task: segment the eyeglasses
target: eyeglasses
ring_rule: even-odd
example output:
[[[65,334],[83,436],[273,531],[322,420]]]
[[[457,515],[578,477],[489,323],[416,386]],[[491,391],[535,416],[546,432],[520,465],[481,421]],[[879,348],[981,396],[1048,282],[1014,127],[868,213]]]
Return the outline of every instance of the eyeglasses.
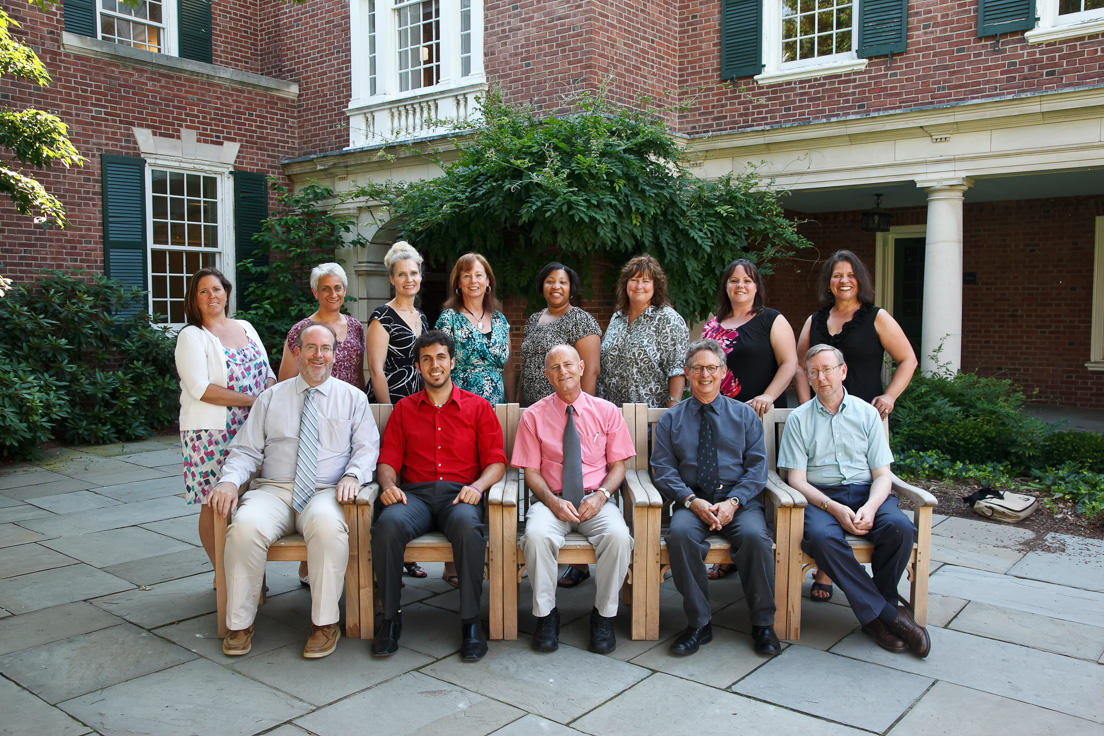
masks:
[[[706,365],[704,366],[696,365],[689,368],[690,372],[699,376],[703,374],[716,374],[723,367],[719,365]]]
[[[815,379],[822,375],[826,377],[830,376],[841,366],[838,364],[824,369],[807,370],[806,375],[811,379]]]

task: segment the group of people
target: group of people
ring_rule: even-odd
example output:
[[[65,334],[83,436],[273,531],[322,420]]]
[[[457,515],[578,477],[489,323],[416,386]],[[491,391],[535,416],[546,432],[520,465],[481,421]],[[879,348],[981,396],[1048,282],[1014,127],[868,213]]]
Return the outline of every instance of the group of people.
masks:
[[[402,560],[407,541],[434,528],[446,533],[454,552],[445,578],[460,589],[461,658],[473,662],[488,651],[479,615],[487,537],[482,496],[503,475],[507,461],[493,405],[517,398],[525,410],[509,462],[522,470],[533,497],[521,543],[533,591],[534,649],[550,652],[558,647],[557,586],[575,586],[589,577],[589,567],[568,567],[558,580],[556,558],[569,530],[587,535],[597,552],[595,603],[590,622],[590,649],[606,654],[616,647],[612,623],[634,543],[613,499],[635,450],[619,408],[628,402],[668,408],[651,438],[654,483],[674,508],[667,540],[675,585],[683,596],[688,625],[670,649],[689,655],[711,639],[707,581],[737,568],[751,613],[754,648],[768,657],[781,651],[774,630],[773,547],[760,498],[767,476],[761,415],[784,402],[791,382],[802,405],[787,423],[779,458],[792,486],[810,499],[803,545],[819,564],[812,599],[827,600],[837,580],[865,630],[887,649],[927,654],[927,635],[896,602],[896,587],[916,533],[889,494],[889,449],[880,427],[918,364],[905,334],[889,314],[873,305],[870,276],[854,253],[839,251],[825,263],[821,287],[825,307],[808,318],[798,340],[782,314],[765,307],[762,279],[754,264],[741,258],[727,267],[703,339],[690,345],[688,326],[668,302],[666,277],[652,256],[633,257],[620,272],[616,310],[604,335],[596,319],[578,306],[579,276],[563,263],[548,263],[537,279],[547,305],[526,321],[517,386],[510,368],[509,325],[498,306],[493,271],[484,256],[472,253],[458,259],[449,279],[449,297],[433,331],[417,305],[423,259],[411,245],[400,241],[384,257],[396,296],[373,312],[368,327],[340,312],[348,282],[337,263],[317,267],[310,280],[320,308],[289,330],[277,382],[257,334],[248,323],[229,318],[230,283],[216,269],[203,269],[192,277],[186,296],[187,325],[178,338],[177,363],[181,378],[181,430],[188,501],[202,503],[199,535],[212,558],[213,518],[236,510],[226,538],[227,655],[249,652],[267,547],[285,533],[302,532],[309,552],[301,578],[312,587],[312,626],[304,657],[326,657],[337,645],[338,604],[348,552],[347,528],[339,505],[375,477],[382,509],[372,527],[372,553],[384,613],[371,647],[377,657],[396,652],[401,631],[401,574],[426,575]],[[868,534],[876,545],[873,579],[851,556],[843,533]],[[733,565],[705,570],[706,535],[719,532],[731,541]],[[395,405],[380,442],[365,387],[377,402]],[[898,363],[892,382],[882,390],[881,369],[885,351]],[[806,371],[796,379],[799,349]]]

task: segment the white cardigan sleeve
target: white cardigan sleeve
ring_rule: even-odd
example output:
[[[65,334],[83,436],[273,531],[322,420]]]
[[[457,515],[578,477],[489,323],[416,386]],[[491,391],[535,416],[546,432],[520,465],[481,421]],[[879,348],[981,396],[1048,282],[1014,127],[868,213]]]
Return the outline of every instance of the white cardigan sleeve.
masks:
[[[182,329],[178,336],[175,352],[175,361],[182,388],[193,400],[200,401],[207,388],[213,381],[209,368],[209,342],[206,335],[202,329],[193,325],[189,325]]]

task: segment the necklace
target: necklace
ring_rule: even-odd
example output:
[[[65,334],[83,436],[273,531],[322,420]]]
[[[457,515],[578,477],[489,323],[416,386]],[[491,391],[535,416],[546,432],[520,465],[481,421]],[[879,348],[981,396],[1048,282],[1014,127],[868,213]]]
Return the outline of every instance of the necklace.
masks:
[[[477,320],[477,326],[480,332],[483,332],[484,325],[483,320],[485,316],[485,310],[483,311],[478,319],[475,317],[474,312],[473,312],[465,307],[463,307],[464,311],[468,312],[471,316],[473,320]]]

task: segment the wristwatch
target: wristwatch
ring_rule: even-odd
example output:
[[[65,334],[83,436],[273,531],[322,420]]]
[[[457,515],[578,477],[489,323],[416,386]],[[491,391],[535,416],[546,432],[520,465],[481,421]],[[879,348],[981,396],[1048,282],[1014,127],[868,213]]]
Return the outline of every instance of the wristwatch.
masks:
[[[696,495],[690,494],[684,501],[684,506],[686,509],[690,509],[693,502],[697,499]]]
[[[610,491],[603,487],[599,487],[596,491],[604,494],[607,502],[611,499],[611,495]]]
[[[740,504],[738,498],[733,497],[728,499],[727,499],[733,506],[738,508]]]

